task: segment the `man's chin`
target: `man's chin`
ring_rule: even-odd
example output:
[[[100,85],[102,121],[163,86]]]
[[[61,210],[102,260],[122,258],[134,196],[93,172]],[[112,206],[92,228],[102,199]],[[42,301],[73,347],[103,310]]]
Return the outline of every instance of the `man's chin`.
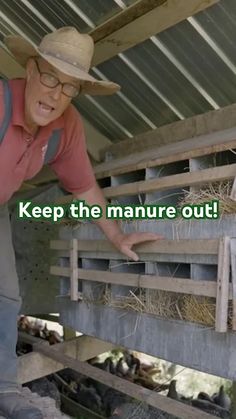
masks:
[[[35,123],[39,126],[46,126],[52,122],[56,119],[57,119],[57,118],[56,114],[53,118],[53,115],[51,115],[47,117],[38,117],[34,118]]]

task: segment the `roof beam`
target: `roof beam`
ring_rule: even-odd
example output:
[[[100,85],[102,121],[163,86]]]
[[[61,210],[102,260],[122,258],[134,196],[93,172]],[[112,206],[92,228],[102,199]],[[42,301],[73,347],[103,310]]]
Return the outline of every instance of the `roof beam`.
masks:
[[[138,0],[133,4],[125,8],[120,12],[116,14],[106,21],[97,27],[90,33],[93,38],[95,43],[105,38],[110,35],[114,32],[131,23],[138,18],[143,15],[167,2],[167,0]]]
[[[236,104],[233,104],[220,109],[207,112],[203,114],[193,116],[181,121],[174,122],[170,124],[162,126],[154,130],[151,130],[138,135],[131,139],[124,140],[113,144],[107,148],[104,148],[100,153],[102,162],[105,160],[106,153],[116,159],[126,157],[152,148],[156,146],[162,146],[180,141],[197,137],[232,128],[236,126],[235,118],[236,108]]]
[[[133,46],[142,42],[154,35],[203,10],[216,3],[220,0],[152,0],[140,0],[119,13],[97,28],[91,31],[90,34],[93,38],[95,42],[95,53],[93,61],[93,65],[97,65],[111,58]]]

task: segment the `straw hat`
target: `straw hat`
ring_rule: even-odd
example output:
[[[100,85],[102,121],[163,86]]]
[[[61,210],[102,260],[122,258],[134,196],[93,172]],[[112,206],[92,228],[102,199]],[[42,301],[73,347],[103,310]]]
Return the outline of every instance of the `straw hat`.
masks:
[[[94,95],[109,95],[114,93],[120,89],[119,85],[112,82],[97,80],[88,73],[90,68],[92,59],[94,52],[94,43],[92,37],[86,34],[81,34],[73,27],[63,27],[48,34],[42,38],[40,45],[36,47],[26,39],[19,36],[7,36],[4,40],[5,44],[21,65],[25,68],[28,58],[35,56],[40,56],[63,73],[83,81],[82,86],[82,93]]]

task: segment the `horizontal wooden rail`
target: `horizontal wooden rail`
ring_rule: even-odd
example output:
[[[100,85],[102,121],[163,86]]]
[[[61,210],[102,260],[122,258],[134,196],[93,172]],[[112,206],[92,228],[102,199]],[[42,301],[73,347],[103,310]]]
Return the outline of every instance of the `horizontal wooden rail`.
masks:
[[[80,373],[111,387],[134,398],[147,403],[152,406],[160,409],[168,413],[184,419],[200,419],[198,418],[205,419],[216,418],[216,417],[197,409],[193,407],[158,394],[155,392],[142,387],[95,367],[83,362],[73,359],[57,350],[57,344],[52,347],[44,345],[38,345],[35,350],[46,357],[48,357],[55,361],[64,365],[64,367],[69,367]]]
[[[89,336],[83,335],[57,344],[57,349],[69,356],[77,360],[86,361],[102,353],[110,351],[116,347],[114,344]],[[21,384],[43,377],[58,371],[65,367],[61,364],[45,357],[42,358],[39,353],[31,352],[18,357],[18,379]],[[23,332],[19,332],[19,339],[24,342],[26,342],[35,347],[48,343],[48,342],[30,335]]]
[[[106,418],[84,406],[73,400],[67,396],[66,396],[62,393],[60,393],[61,405],[63,411],[70,415],[70,417],[76,418],[97,419],[106,419]]]
[[[195,186],[232,179],[235,177],[236,169],[236,164],[231,164],[202,170],[193,172],[184,173],[148,180],[131,183],[113,187],[108,187],[103,189],[104,193],[107,198],[113,198],[121,196],[136,195],[143,193],[148,193],[157,191],[161,191],[170,189],[191,186]]]
[[[214,281],[201,280],[197,281],[186,278],[165,277],[154,275],[144,275],[128,273],[119,273],[106,271],[102,271],[82,269],[78,269],[78,274],[77,276],[79,280],[95,281],[108,284],[112,284],[140,288],[152,289],[165,291],[179,293],[190,294],[198,296],[203,296],[216,298],[217,292],[217,284],[216,280]],[[52,275],[70,277],[70,269],[66,267],[54,266],[50,266],[50,272]],[[232,288],[230,285],[229,289],[230,299],[232,299]]]
[[[97,179],[101,179],[107,177],[144,169],[190,159],[224,151],[234,149],[236,148],[236,128],[231,128],[226,130],[217,132],[188,139],[157,147],[153,147],[147,150],[134,153],[126,157],[118,158],[95,166],[94,170]]]
[[[134,246],[135,250],[140,253],[180,254],[197,255],[217,255],[219,246],[219,239],[201,239],[191,240],[187,239],[177,240],[166,240],[162,239],[154,242],[145,243]],[[105,240],[78,240],[78,251],[93,252],[117,252],[117,250],[112,244]],[[70,241],[62,240],[51,240],[50,245],[51,249],[58,250],[70,250]]]

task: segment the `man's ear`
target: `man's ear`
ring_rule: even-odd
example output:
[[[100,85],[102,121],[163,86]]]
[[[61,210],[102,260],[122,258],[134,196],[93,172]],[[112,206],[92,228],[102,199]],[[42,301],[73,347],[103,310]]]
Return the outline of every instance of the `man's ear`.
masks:
[[[32,76],[33,72],[34,74],[35,66],[34,60],[33,58],[29,58],[26,65],[26,80],[29,81]]]

